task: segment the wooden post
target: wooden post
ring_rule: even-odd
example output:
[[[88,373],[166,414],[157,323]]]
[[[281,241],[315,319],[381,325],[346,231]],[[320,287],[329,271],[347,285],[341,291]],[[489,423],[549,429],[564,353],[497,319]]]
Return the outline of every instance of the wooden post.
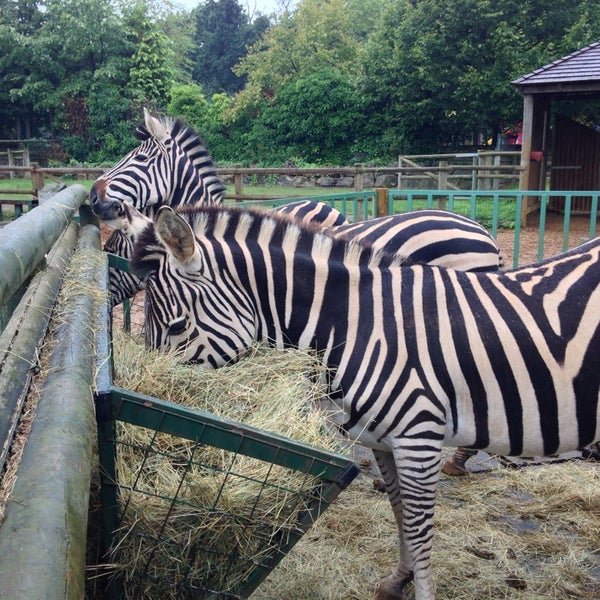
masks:
[[[38,199],[39,195],[39,191],[44,187],[44,176],[42,172],[38,171],[39,164],[35,162],[31,164],[32,171],[31,172],[31,179],[34,198]]]
[[[447,172],[448,162],[446,161],[440,161],[438,166],[443,170],[439,170],[438,181],[438,189],[443,190],[448,189],[448,170]],[[444,210],[446,207],[446,201],[445,197],[439,196],[438,199],[438,208]]]
[[[242,197],[244,193],[243,186],[243,174],[235,172],[234,177],[234,184],[235,188],[236,202],[240,202],[242,200],[241,195]],[[237,168],[241,168],[242,166],[240,163],[233,166]]]
[[[402,189],[402,177],[403,157],[399,155],[398,160],[398,166],[399,168],[397,176],[397,189]]]
[[[389,196],[389,192],[388,188],[376,188],[377,198],[377,216],[384,216],[390,214],[389,209],[389,201],[388,203]]]
[[[77,252],[81,257],[78,263],[83,286],[81,291],[69,297],[64,306],[65,312],[54,336],[47,374],[41,388],[41,395],[19,466],[18,475],[7,506],[0,537],[0,589],[10,597],[31,599],[54,598],[76,600],[84,598],[86,537],[89,495],[93,458],[92,443],[96,427],[92,391],[95,381],[95,349],[94,329],[88,325],[97,321],[100,298],[89,291],[95,289],[103,266],[100,260],[89,262],[89,256],[101,256],[99,230],[93,226],[87,226],[89,232],[83,231]]]
[[[438,165],[440,169],[438,177],[438,189],[443,190],[448,189],[448,170],[447,172],[448,162],[446,161],[440,161]]]
[[[549,125],[550,104],[551,100],[547,98],[545,94],[526,94],[524,98],[521,161],[522,170],[519,184],[520,190],[543,190],[545,186],[544,176],[547,157],[547,132]],[[536,197],[524,196],[522,206],[522,226],[526,226],[527,215],[535,209]],[[532,151],[542,152],[543,160],[539,162],[531,160]]]
[[[363,191],[363,175],[362,170],[363,166],[360,162],[355,164],[354,187],[354,191]]]

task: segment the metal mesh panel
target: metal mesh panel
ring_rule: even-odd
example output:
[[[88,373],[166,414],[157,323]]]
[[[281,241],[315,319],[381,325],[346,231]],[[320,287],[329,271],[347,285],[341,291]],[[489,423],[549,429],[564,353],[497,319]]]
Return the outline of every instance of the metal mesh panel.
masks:
[[[118,566],[110,597],[137,598],[244,598],[249,596],[317,518],[358,473],[358,468],[347,457],[319,450],[282,437],[163,401],[112,387],[111,392],[99,398],[101,469],[107,547],[111,548],[110,560]]]

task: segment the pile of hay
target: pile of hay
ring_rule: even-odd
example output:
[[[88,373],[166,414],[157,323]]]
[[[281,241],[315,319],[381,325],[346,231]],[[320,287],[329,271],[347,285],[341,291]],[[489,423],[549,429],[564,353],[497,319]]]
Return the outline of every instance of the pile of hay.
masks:
[[[123,517],[112,559],[118,570],[124,577],[126,598],[181,598],[183,593],[177,583],[220,591],[234,590],[262,560],[268,560],[279,543],[298,533],[296,525],[299,514],[311,499],[317,481],[314,477],[266,462],[128,424],[118,423],[117,469]],[[147,351],[139,339],[115,331],[113,342],[116,385],[250,425],[330,451],[340,452],[340,444],[326,428],[327,411],[317,409],[326,394],[318,376],[319,364],[315,354],[295,351],[283,352],[257,347],[240,363],[215,371],[203,371],[194,366],[178,364],[174,356]]]
[[[501,468],[460,478],[443,476],[436,507],[436,535],[431,556],[438,600],[539,600],[598,599],[600,595],[600,464],[591,462],[574,461],[530,467],[520,470]],[[370,480],[362,475],[328,509],[252,596],[252,600],[272,600],[276,598],[299,600],[371,600],[379,580],[393,571],[398,561],[398,541],[394,518],[386,494],[375,491]]]

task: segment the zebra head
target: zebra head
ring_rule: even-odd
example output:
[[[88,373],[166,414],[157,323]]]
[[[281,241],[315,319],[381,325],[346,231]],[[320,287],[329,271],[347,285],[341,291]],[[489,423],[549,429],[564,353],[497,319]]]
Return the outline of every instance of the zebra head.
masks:
[[[225,189],[216,172],[216,168],[203,142],[195,131],[178,120],[166,117],[153,117],[145,110],[145,122],[137,128],[136,135],[142,142],[111,169],[96,180],[90,192],[90,204],[95,214],[112,227],[117,229],[126,222],[124,204],[128,204],[149,214],[162,205],[195,204],[217,204],[222,202]]]
[[[226,268],[226,258],[216,270],[205,257],[207,253],[215,251],[208,242],[202,243],[183,216],[166,207],[160,207],[155,219],[136,240],[131,266],[134,273],[145,278],[145,334],[147,347],[165,352],[173,350],[181,361],[198,363],[209,368],[217,368],[234,361],[257,340],[257,320],[255,306],[234,281],[238,275]],[[202,231],[202,222],[195,222],[194,231]],[[212,215],[208,211],[199,215],[208,221]]]

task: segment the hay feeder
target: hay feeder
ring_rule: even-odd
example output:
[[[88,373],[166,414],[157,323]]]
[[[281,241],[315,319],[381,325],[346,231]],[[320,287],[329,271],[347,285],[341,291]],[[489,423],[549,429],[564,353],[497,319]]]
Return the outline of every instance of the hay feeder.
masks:
[[[235,421],[113,385],[109,350],[110,342],[107,338],[105,348],[107,360],[100,361],[97,401],[100,470],[105,553],[111,572],[106,595],[112,599],[248,598],[322,513],[358,474],[359,469],[347,456],[315,447]]]

